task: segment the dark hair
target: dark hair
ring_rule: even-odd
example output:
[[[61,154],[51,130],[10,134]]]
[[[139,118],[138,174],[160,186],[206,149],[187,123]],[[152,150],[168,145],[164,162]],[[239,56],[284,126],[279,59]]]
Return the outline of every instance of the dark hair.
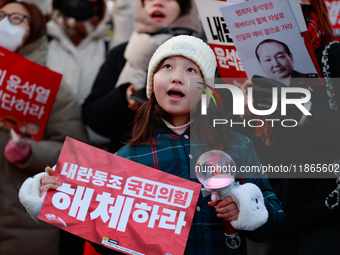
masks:
[[[324,0],[309,0],[311,1],[311,5],[303,5],[302,8],[303,13],[305,19],[310,16],[311,12],[315,13],[320,23],[321,28],[324,34],[323,35],[321,42],[321,46],[328,45],[333,39],[334,38],[333,29],[329,16],[328,9]]]
[[[267,39],[258,44],[255,50],[255,53],[258,60],[260,63],[260,60],[258,54],[258,50],[259,46],[265,43],[272,43],[274,42],[282,45],[284,48],[286,52],[289,56],[292,54],[288,46],[284,43],[280,41],[273,39]]]
[[[171,116],[160,107],[155,97],[154,92],[150,99],[141,106],[136,113],[134,123],[131,134],[131,139],[128,144],[134,145],[138,145],[153,144],[151,138],[153,137],[155,128],[159,124],[163,123],[162,118],[167,121],[171,122]]]
[[[20,4],[25,7],[25,9],[29,12],[30,16],[30,35],[29,35],[25,44],[26,45],[39,39],[45,35],[46,35],[46,19],[43,15],[39,9],[35,4],[24,2],[18,2],[14,0],[1,0],[0,3],[0,8],[1,8],[10,3],[16,3]]]
[[[187,14],[190,10],[192,6],[191,0],[175,0],[177,1],[179,5],[181,10],[180,15],[181,16]],[[142,1],[142,5],[144,6],[144,1],[146,0],[140,0]]]
[[[171,123],[171,116],[160,107],[156,99],[154,94],[152,94],[151,98],[139,108],[136,114],[131,134],[131,138],[128,143],[133,146],[140,145],[156,145],[152,138],[155,134],[155,128],[159,125],[164,125],[163,119],[170,123]],[[231,136],[229,125],[220,125],[224,127],[214,128],[212,125],[214,119],[222,117],[222,112],[219,107],[212,106],[208,108],[206,117],[202,117],[199,110],[195,112],[193,117],[194,121],[190,126],[191,134],[198,138],[215,149],[226,150],[228,149]],[[197,108],[198,110],[202,106],[199,102]]]
[[[96,15],[97,15],[101,18],[99,19],[103,19],[104,15],[105,15],[106,7],[105,0],[97,0],[94,6]],[[52,4],[53,10],[61,10],[62,8],[62,3],[68,0],[53,0]]]

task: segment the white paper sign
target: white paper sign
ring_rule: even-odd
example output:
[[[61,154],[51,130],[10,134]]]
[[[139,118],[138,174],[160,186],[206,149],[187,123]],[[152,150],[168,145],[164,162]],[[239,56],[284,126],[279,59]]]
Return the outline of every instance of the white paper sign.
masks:
[[[233,38],[234,43],[241,59],[248,76],[259,75],[271,78],[263,70],[260,65],[255,52],[258,45],[263,41],[267,39],[273,39],[285,43],[291,52],[292,56],[294,71],[305,74],[316,74],[317,72],[306,48],[301,32],[300,28],[296,20],[288,0],[254,0],[222,7],[220,9],[226,23]]]

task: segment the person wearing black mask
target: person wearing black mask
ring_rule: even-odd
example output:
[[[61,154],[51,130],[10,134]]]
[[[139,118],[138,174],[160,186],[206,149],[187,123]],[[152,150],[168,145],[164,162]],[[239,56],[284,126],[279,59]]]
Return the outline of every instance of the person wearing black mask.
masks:
[[[47,33],[52,38],[48,52],[47,61],[47,66],[57,72],[63,74],[63,78],[76,96],[80,105],[90,92],[93,83],[101,65],[104,61],[106,52],[105,37],[108,33],[109,27],[105,18],[106,10],[105,0],[53,0],[53,9],[51,19],[47,24]],[[91,145],[104,148],[107,139],[100,136],[88,128]]]

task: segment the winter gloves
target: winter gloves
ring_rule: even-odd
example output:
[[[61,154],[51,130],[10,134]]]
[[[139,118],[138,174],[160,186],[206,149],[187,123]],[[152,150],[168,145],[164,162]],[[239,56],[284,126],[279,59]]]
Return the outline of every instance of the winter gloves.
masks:
[[[43,172],[36,175],[25,180],[25,181],[22,185],[19,191],[19,197],[20,201],[26,209],[27,211],[34,220],[38,222],[41,222],[38,218],[39,213],[46,195],[46,191],[40,198],[40,195],[41,177],[49,175],[45,172]]]
[[[18,135],[12,130],[11,131],[12,138],[9,141],[5,147],[4,154],[6,158],[10,163],[14,164],[22,162],[28,159],[30,156],[32,152],[30,144],[26,140],[22,138]]]
[[[235,229],[242,230],[252,231],[260,227],[266,223],[268,219],[268,212],[265,206],[264,201],[263,195],[260,189],[255,185],[251,183],[247,183],[245,184],[236,186],[232,189],[231,194],[232,199],[236,202],[239,210],[238,219],[230,222]]]

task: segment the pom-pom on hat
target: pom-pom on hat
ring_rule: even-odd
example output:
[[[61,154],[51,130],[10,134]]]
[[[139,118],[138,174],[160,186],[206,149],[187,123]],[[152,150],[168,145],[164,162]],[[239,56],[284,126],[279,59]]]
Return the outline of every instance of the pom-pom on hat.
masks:
[[[182,56],[193,61],[200,69],[202,73],[204,78],[214,78],[215,74],[215,70],[217,65],[214,53],[210,47],[203,41],[197,37],[185,35],[181,35],[179,36],[175,36],[168,40],[160,46],[158,48],[153,55],[149,63],[148,69],[147,84],[147,97],[150,98],[153,92],[153,77],[156,69],[162,60],[168,57],[175,56]]]

